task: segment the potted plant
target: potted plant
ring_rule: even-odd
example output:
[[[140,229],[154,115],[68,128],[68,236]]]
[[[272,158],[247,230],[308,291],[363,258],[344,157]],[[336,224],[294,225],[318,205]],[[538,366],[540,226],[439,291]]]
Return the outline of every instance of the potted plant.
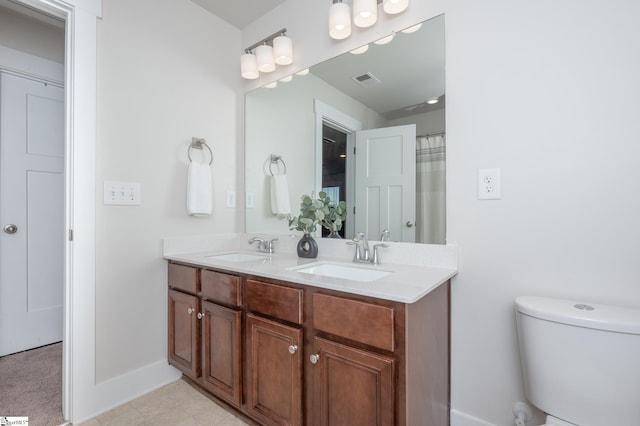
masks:
[[[346,204],[343,200],[337,203],[333,203],[328,195],[324,191],[320,191],[319,198],[312,198],[306,194],[301,197],[300,210],[300,215],[289,219],[290,230],[295,230],[303,232],[303,236],[298,245],[298,254],[300,257],[313,258],[317,257],[317,243],[310,234],[316,231],[318,224],[320,224],[331,232],[336,234],[341,229],[346,216]]]

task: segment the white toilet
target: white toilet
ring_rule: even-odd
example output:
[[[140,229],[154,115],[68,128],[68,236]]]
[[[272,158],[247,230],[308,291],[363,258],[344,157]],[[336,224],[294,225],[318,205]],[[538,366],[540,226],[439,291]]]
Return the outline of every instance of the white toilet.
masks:
[[[547,414],[546,424],[556,426],[640,426],[640,310],[595,304],[586,304],[574,301],[528,296],[515,298],[519,347],[526,395],[529,401]]]

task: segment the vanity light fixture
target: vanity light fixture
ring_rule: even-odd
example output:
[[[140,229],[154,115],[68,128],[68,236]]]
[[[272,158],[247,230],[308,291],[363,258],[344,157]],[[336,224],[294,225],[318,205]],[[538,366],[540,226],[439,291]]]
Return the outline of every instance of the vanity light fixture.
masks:
[[[382,7],[385,13],[392,15],[400,13],[406,10],[409,4],[409,0],[353,0],[353,21],[355,25],[361,28],[366,28],[372,26],[377,22],[378,10],[378,4],[383,3]],[[329,10],[329,33],[332,38],[337,40],[344,39],[350,36],[351,32],[351,24],[350,9],[349,5],[340,0],[333,0]]]
[[[351,33],[351,14],[349,5],[341,1],[343,0],[333,0],[333,3],[329,10],[329,32],[331,37],[335,39],[343,39],[349,37]]]
[[[279,79],[279,81],[284,83],[292,81],[293,77],[294,76],[290,75],[288,76],[287,76],[283,78]]]
[[[274,82],[269,83],[264,86],[266,88],[272,89],[277,87],[277,81],[272,81]]]
[[[241,55],[241,76],[247,79],[257,79],[260,72],[266,73],[274,71],[277,65],[290,65],[293,61],[293,44],[291,39],[286,36],[286,29],[283,29],[245,49],[243,55]]]
[[[295,73],[296,75],[300,76],[304,76],[308,74],[309,74],[309,68],[307,68],[302,70],[301,70]]]

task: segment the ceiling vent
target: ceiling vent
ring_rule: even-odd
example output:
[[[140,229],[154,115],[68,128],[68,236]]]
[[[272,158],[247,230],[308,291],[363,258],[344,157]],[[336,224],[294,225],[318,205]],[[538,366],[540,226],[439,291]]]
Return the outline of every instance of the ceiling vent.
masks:
[[[366,73],[358,76],[351,77],[357,83],[364,87],[371,87],[381,83],[381,81],[372,74],[369,72]]]

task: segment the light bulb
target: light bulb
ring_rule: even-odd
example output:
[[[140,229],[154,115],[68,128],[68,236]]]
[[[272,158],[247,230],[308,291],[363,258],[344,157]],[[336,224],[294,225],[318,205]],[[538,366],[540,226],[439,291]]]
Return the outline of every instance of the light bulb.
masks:
[[[275,70],[275,66],[273,54],[273,49],[271,46],[264,44],[266,45],[261,45],[256,48],[257,67],[260,72],[271,72]]]
[[[410,0],[384,0],[383,7],[384,12],[388,14],[395,14],[400,13],[407,9]]]
[[[282,35],[277,37],[273,41],[273,52],[275,63],[279,65],[288,65],[293,63],[293,47],[291,38]]]
[[[335,39],[343,39],[348,37],[351,33],[351,23],[350,8],[348,4],[340,2],[332,4],[329,11],[329,32],[331,37]]]
[[[241,56],[241,74],[243,78],[248,79],[257,79],[259,76],[256,59],[255,55],[251,53],[246,53]]]
[[[354,8],[354,22],[356,26],[363,28],[371,26],[376,23],[377,19],[377,0],[354,0],[353,6]]]

